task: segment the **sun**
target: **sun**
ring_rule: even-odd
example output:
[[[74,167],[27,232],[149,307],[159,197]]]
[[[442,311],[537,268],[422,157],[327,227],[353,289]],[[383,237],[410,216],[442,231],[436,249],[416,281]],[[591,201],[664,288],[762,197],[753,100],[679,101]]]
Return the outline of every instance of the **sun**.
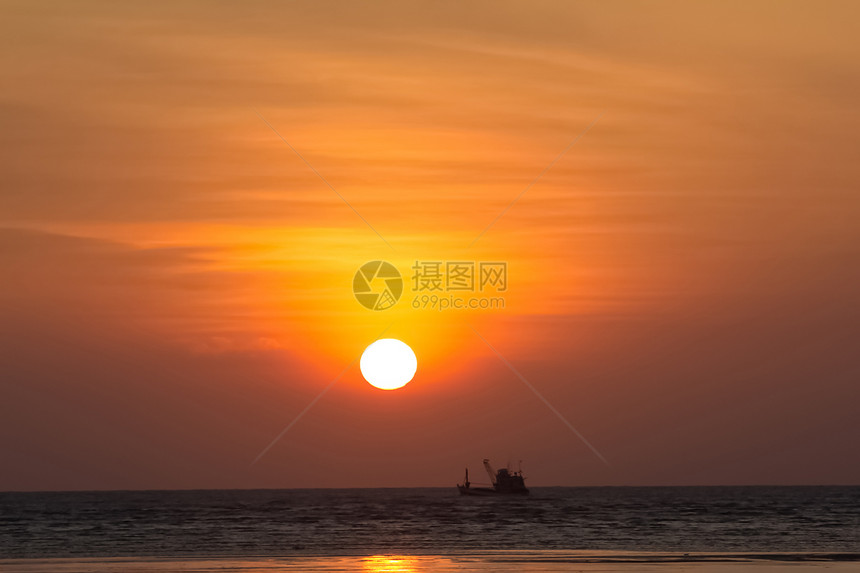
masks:
[[[411,381],[417,369],[417,358],[412,349],[402,341],[395,339],[379,339],[368,346],[364,351],[360,360],[360,369],[365,379],[374,387],[385,390],[394,390],[404,386]]]

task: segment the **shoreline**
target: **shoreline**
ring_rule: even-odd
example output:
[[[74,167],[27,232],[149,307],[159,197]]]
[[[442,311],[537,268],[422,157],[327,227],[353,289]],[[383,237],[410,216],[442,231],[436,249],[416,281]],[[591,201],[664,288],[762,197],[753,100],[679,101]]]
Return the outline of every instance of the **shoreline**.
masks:
[[[121,570],[131,570],[145,572],[194,571],[199,573],[229,571],[247,573],[309,571],[327,572],[348,571],[417,573],[421,572],[494,571],[569,571],[573,565],[577,571],[605,571],[608,564],[615,570],[631,573],[650,571],[674,571],[694,569],[703,573],[735,573],[770,570],[790,564],[794,573],[803,573],[823,569],[844,571],[857,570],[860,552],[698,552],[582,551],[526,551],[501,551],[466,553],[348,555],[311,555],[272,557],[200,556],[21,558],[0,560],[0,569],[9,573],[29,573],[48,570],[60,573],[102,573]]]

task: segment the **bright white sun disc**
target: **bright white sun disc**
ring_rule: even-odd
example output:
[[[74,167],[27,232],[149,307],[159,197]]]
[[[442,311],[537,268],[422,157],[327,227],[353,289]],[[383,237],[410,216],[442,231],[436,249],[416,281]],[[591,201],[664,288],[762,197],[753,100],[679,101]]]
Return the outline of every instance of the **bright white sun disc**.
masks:
[[[398,339],[379,339],[368,346],[364,351],[360,360],[360,369],[363,376],[369,383],[379,389],[390,390],[401,388],[411,381],[417,369],[417,359],[415,354],[408,345]]]

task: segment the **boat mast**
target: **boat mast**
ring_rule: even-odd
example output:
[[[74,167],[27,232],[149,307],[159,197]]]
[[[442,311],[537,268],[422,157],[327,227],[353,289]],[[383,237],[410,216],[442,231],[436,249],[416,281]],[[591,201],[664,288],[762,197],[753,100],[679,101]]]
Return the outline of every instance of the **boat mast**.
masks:
[[[490,464],[488,459],[484,459],[483,464],[490,478],[492,485],[495,486],[497,482],[496,477],[496,473]]]

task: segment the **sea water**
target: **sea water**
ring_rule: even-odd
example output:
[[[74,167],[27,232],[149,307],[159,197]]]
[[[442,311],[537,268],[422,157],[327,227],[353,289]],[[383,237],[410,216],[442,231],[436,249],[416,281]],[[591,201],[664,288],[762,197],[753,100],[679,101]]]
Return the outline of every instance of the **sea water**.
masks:
[[[12,493],[0,493],[0,558],[107,557],[220,557],[405,554],[465,554],[500,550],[513,551],[760,552],[860,552],[860,487],[672,487],[614,488],[533,488],[530,496],[477,498],[460,496],[455,488],[318,490],[247,490]]]

